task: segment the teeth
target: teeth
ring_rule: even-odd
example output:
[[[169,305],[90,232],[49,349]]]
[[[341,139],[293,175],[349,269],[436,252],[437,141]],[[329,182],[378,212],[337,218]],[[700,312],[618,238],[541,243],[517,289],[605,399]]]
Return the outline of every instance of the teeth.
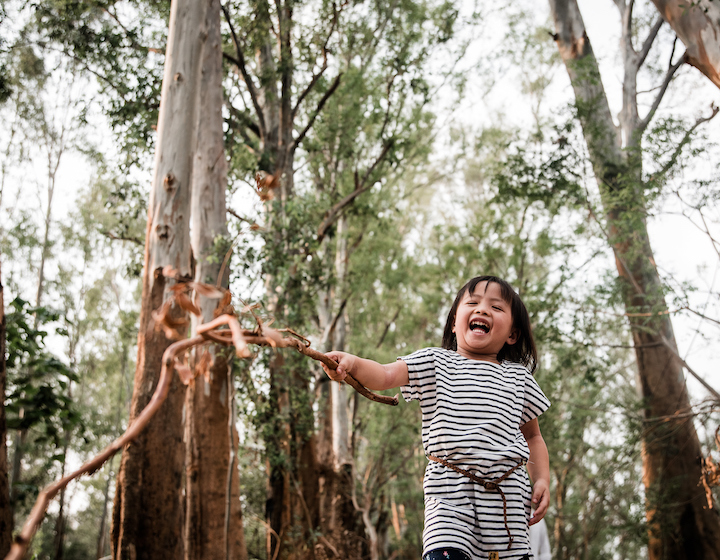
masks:
[[[480,329],[485,333],[489,332],[489,326],[485,323],[478,320],[473,320],[470,324],[470,329],[473,330]]]

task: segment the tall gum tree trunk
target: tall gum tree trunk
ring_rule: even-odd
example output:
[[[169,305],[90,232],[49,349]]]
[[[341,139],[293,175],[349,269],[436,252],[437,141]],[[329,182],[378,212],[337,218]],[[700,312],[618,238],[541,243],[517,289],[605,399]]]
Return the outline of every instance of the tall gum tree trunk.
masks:
[[[638,117],[635,79],[659,26],[655,26],[640,51],[636,52],[631,43],[632,3],[616,0],[623,20],[622,46],[625,69],[620,130],[614,125],[596,61],[576,0],[549,0],[556,30],[555,39],[568,72],[575,95],[578,113],[599,188],[608,228],[608,240],[615,254],[618,275],[624,281],[623,301],[628,314],[652,313],[647,320],[632,318],[630,324],[637,362],[637,389],[644,402],[643,461],[643,480],[646,488],[647,514],[649,529],[648,555],[650,560],[720,560],[720,522],[716,510],[707,509],[699,486],[701,448],[691,417],[678,417],[677,413],[690,411],[690,403],[659,276],[655,265],[647,231],[641,160],[641,138],[657,104],[643,120]],[[672,73],[657,97],[659,101]]]
[[[358,521],[359,517],[352,503],[353,486],[352,467],[352,458],[349,441],[350,428],[347,407],[348,398],[347,385],[333,382],[324,376],[320,381],[319,394],[319,425],[317,451],[317,462],[320,474],[319,485],[319,505],[321,530],[334,548],[343,558],[357,558],[360,554],[360,543],[365,539]],[[328,236],[323,239],[322,244],[327,247],[333,239],[335,243],[335,285],[318,297],[318,316],[323,337],[319,345],[323,352],[334,350],[344,351],[347,328],[342,295],[346,280],[348,257],[347,253],[346,220],[343,215],[338,219],[335,237]]]
[[[7,382],[5,357],[6,353],[6,321],[4,309],[4,298],[0,262],[0,557],[4,558],[9,552],[12,541],[13,519],[10,503],[10,492],[8,475],[7,434],[5,411],[4,405],[6,392],[6,382]]]
[[[670,25],[687,49],[686,56],[687,62],[697,68],[710,79],[720,89],[720,4],[715,0],[703,0],[692,2],[685,0],[652,0],[665,21]]]
[[[173,282],[162,275],[163,267],[172,266],[181,277],[190,278],[191,254],[189,233],[190,193],[202,54],[207,34],[205,19],[207,0],[176,0],[171,3],[170,22],[160,109],[154,174],[149,203],[137,363],[130,417],[131,423],[149,402],[157,384],[163,351],[172,343],[163,332],[155,330],[151,313],[162,305]],[[175,375],[166,401],[141,436],[124,450],[119,473],[113,514],[112,539],[114,559],[178,560],[183,557],[183,523],[182,490],[184,454],[183,449],[183,414],[184,391]],[[183,313],[176,308],[173,312],[179,316]]]
[[[239,475],[234,456],[237,439],[232,411],[233,389],[231,371],[231,358],[225,349],[209,348],[213,361],[206,376],[197,376],[188,388],[186,396],[186,541],[185,559],[190,560],[247,559],[239,491]],[[207,1],[206,24],[208,35],[204,56],[201,89],[203,93],[198,112],[197,144],[192,183],[192,248],[196,257],[195,280],[228,288],[227,268],[221,271],[224,255],[216,252],[226,250],[225,243],[214,244],[217,238],[227,239],[226,206],[227,163],[225,158],[222,109],[223,105],[222,82],[223,75],[220,24],[220,0]],[[201,296],[199,301],[203,323],[212,320],[218,300]],[[204,348],[194,356],[197,365]],[[193,317],[193,329],[197,328],[197,320]]]
[[[321,86],[326,64],[307,82],[302,92],[295,83],[295,62],[293,58],[293,1],[279,0],[272,5],[266,0],[255,0],[249,4],[254,20],[242,40],[237,38],[229,12],[223,9],[231,27],[236,58],[226,55],[236,66],[243,80],[255,114],[248,129],[259,139],[258,170],[268,174],[263,180],[276,199],[267,205],[267,245],[273,244],[278,259],[267,263],[267,271],[264,275],[268,310],[278,325],[287,325],[290,316],[295,327],[304,322],[294,306],[302,283],[291,268],[287,274],[275,271],[287,266],[287,255],[296,249],[288,239],[295,217],[286,211],[294,196],[294,164],[295,152],[328,99],[339,85],[339,75],[321,97],[314,110],[297,112],[301,105],[307,105],[312,97],[307,95]],[[268,364],[270,389],[266,429],[267,497],[266,506],[267,540],[267,557],[278,560],[314,556],[314,548],[308,546],[319,523],[318,484],[315,451],[315,435],[307,419],[313,418],[312,401],[309,396],[309,367],[277,352]],[[254,49],[255,66],[248,68],[244,50],[251,45]],[[334,20],[327,23],[328,39],[337,32]],[[303,126],[297,123],[299,113],[307,120]],[[326,61],[328,53],[323,45],[321,57]]]
[[[268,467],[266,522],[268,526],[266,546],[268,558],[285,559],[313,555],[313,550],[305,547],[318,522],[318,478],[315,460],[315,435],[297,431],[301,424],[292,419],[313,414],[307,398],[294,402],[293,397],[309,393],[306,371],[297,370],[297,360],[287,362],[281,353],[277,353],[269,363],[271,409],[275,412],[269,421],[274,424],[273,437],[267,439]],[[296,148],[292,106],[293,63],[291,45],[291,35],[293,24],[292,2],[277,2],[277,38],[270,17],[269,5],[262,0],[257,3],[257,19],[267,28],[266,37],[256,52],[257,72],[261,86],[258,92],[258,117],[263,155],[260,160],[270,167],[264,170],[274,176],[276,201],[269,203],[267,225],[274,242],[289,255],[285,232],[286,204],[294,197],[294,152]],[[266,274],[266,285],[269,310],[278,325],[287,324],[286,315],[298,280],[290,274],[286,285],[279,285],[279,278],[273,274]]]

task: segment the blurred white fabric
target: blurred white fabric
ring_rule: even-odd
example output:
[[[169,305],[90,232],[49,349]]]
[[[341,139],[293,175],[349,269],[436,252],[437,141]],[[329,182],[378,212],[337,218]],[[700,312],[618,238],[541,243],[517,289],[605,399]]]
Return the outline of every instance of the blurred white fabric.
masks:
[[[531,547],[535,560],[551,560],[551,552],[547,529],[547,526],[543,518],[539,522],[529,527],[529,537]]]

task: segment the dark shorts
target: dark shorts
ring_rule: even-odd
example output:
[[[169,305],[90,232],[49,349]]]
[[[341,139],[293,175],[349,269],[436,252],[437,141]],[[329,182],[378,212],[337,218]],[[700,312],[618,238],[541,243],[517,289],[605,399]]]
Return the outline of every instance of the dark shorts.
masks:
[[[464,552],[458,549],[445,547],[443,548],[435,549],[423,555],[422,560],[471,560],[469,556]]]
[[[472,560],[466,553],[459,549],[443,547],[441,548],[435,549],[423,555],[422,560]],[[529,560],[529,555],[527,555],[523,558]]]

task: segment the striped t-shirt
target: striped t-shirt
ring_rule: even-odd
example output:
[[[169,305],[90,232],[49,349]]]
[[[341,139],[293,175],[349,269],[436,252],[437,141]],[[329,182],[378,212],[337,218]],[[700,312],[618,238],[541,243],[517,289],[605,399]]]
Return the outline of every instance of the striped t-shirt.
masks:
[[[499,364],[465,358],[454,351],[437,348],[427,348],[401,358],[408,366],[409,384],[401,388],[405,401],[419,400],[422,414],[422,439],[425,453],[446,460],[483,478],[492,480],[499,477],[520,461],[529,459],[529,449],[519,427],[543,413],[551,405],[530,372],[523,365],[511,362]],[[504,522],[502,497],[498,492],[488,491],[469,478],[431,460],[426,470],[424,481],[425,504],[424,553],[439,547],[452,547],[461,549],[474,559],[486,559],[490,551],[497,551],[501,559],[521,558],[530,551],[527,530],[531,492],[526,470],[518,469],[500,485],[507,499],[508,524],[513,538],[512,550],[508,551],[508,537]]]

